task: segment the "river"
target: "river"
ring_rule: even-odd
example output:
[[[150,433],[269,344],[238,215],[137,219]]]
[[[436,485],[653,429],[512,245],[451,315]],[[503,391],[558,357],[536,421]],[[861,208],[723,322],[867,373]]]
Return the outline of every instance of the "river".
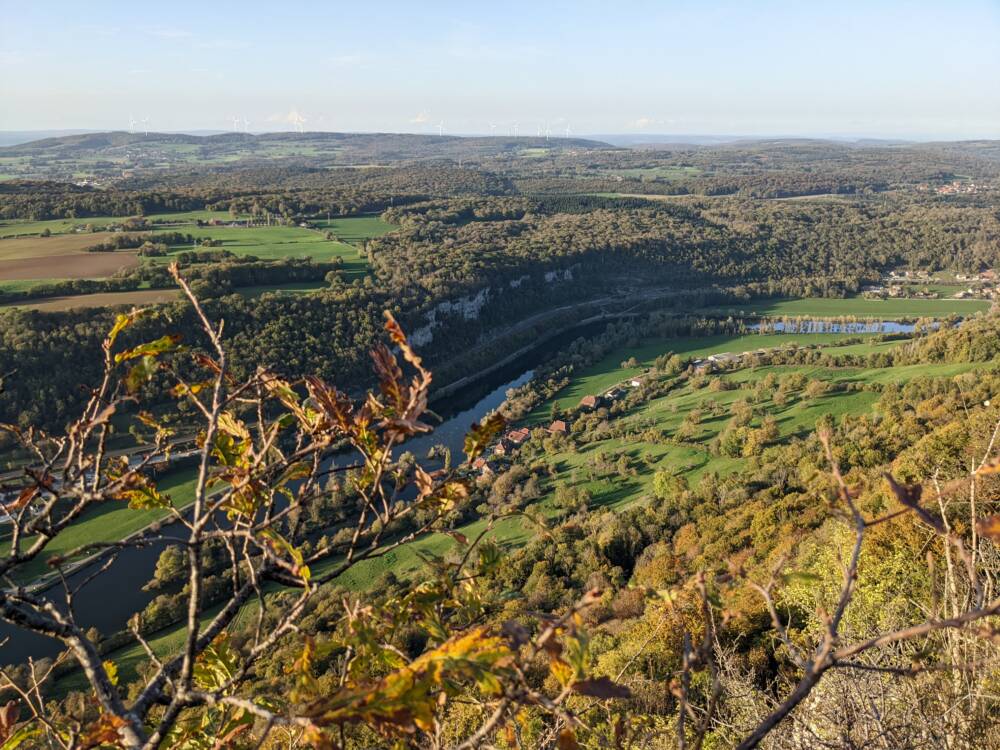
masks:
[[[432,403],[431,408],[443,419],[431,433],[411,439],[403,447],[422,460],[435,445],[446,446],[458,460],[462,453],[465,435],[471,425],[499,407],[505,399],[507,390],[529,381],[535,367],[577,337],[595,335],[607,325],[602,323],[577,327],[548,339],[541,345],[492,373],[450,394],[444,403]],[[156,562],[166,542],[140,549],[130,548],[122,551],[111,566],[91,582],[75,602],[76,622],[86,628],[93,627],[106,635],[124,628],[132,615],[146,606],[159,592],[141,590],[152,577]],[[56,656],[63,648],[59,641],[25,631],[0,620],[0,642],[7,640],[0,650],[0,664],[21,664],[30,657]],[[79,586],[101,563],[97,562],[67,577],[71,586]],[[55,585],[45,595],[60,608],[65,607],[62,585]],[[169,526],[164,531],[168,536],[171,530]],[[339,460],[350,460],[346,455]]]
[[[529,381],[536,366],[578,337],[596,335],[607,323],[594,323],[575,328],[552,337],[534,349],[494,372],[452,393],[443,404],[431,404],[442,420],[431,433],[409,440],[404,447],[422,461],[430,448],[440,444],[447,447],[458,461],[461,455],[465,435],[472,424],[497,408],[504,401],[507,390]],[[158,593],[142,591],[142,587],[152,576],[156,562],[165,542],[140,549],[129,548],[123,551],[109,568],[88,585],[84,595],[77,599],[75,611],[77,622],[86,628],[93,627],[106,635],[123,629],[131,615],[145,607]],[[58,641],[24,631],[0,621],[0,641],[10,638],[0,650],[0,664],[24,662],[28,657],[55,656],[62,648]],[[795,332],[862,333],[905,333],[914,331],[913,324],[890,321],[872,321],[852,323],[834,323],[818,321],[796,321]],[[70,586],[78,586],[91,574],[99,563],[94,564],[69,576]],[[58,606],[64,606],[61,586],[54,586],[46,594]],[[784,331],[784,323],[767,324],[772,331]],[[758,323],[751,326],[755,331],[762,326]]]

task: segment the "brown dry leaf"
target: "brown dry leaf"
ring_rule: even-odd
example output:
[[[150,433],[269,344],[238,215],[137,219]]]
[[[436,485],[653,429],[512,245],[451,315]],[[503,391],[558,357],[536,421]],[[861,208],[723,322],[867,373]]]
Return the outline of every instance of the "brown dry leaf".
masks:
[[[984,475],[1000,473],[1000,455],[998,455],[985,462],[976,470],[976,474],[980,475]]]
[[[561,730],[557,739],[557,746],[558,750],[578,750],[579,746],[576,737],[575,732],[569,728],[565,728]]]
[[[890,473],[884,473],[885,478],[892,492],[900,503],[914,511],[925,523],[933,528],[939,533],[943,534],[945,530],[941,520],[923,508],[919,503],[924,488],[920,484],[910,485],[901,485],[897,483]]]
[[[631,697],[631,692],[629,688],[614,682],[607,676],[600,677],[574,682],[572,685],[572,689],[579,694],[587,696],[606,700],[607,699],[617,698],[626,699]]]
[[[1000,543],[1000,514],[989,516],[977,520],[976,525],[977,532],[980,536],[988,538],[993,542]]]
[[[78,746],[82,750],[87,750],[103,746],[120,746],[120,736],[118,730],[125,725],[124,720],[111,714],[102,714],[95,722],[88,727]]]

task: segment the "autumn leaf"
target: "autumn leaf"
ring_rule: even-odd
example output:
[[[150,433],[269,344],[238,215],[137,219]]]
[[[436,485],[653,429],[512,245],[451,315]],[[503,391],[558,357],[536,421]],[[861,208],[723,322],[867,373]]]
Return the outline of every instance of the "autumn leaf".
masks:
[[[161,494],[153,483],[141,474],[133,472],[127,475],[125,479],[125,488],[118,493],[117,498],[128,501],[130,509],[139,510],[145,510],[170,507],[171,503],[170,495]]]
[[[87,750],[104,746],[119,747],[120,743],[119,729],[125,725],[124,720],[111,714],[103,714],[88,727],[82,736],[77,747],[81,750]]]
[[[481,455],[496,436],[501,433],[506,424],[506,419],[500,414],[495,412],[479,423],[474,423],[465,437],[464,444],[464,452],[470,462]]]

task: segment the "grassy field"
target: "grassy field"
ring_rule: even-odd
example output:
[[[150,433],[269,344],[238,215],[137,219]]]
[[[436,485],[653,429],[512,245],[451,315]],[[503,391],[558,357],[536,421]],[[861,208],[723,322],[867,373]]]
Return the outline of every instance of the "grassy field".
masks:
[[[360,216],[352,217],[337,218],[329,220],[317,220],[313,222],[324,231],[332,231],[339,240],[350,244],[359,245],[365,240],[384,235],[395,230],[396,226],[383,221],[377,216]]]
[[[159,510],[140,511],[130,509],[124,502],[119,505],[103,504],[84,512],[82,518],[53,539],[47,547],[45,555],[20,569],[19,580],[25,582],[31,581],[50,570],[46,564],[48,557],[55,555],[63,555],[85,544],[97,542],[108,542],[122,539],[167,515],[167,511]],[[182,508],[192,502],[196,473],[194,468],[174,470],[161,476],[157,481],[159,490],[171,497],[175,507]]]
[[[670,435],[695,407],[705,414],[692,441],[679,444],[613,438],[582,446],[578,452],[564,452],[545,456],[556,468],[555,476],[547,483],[545,495],[532,509],[544,518],[554,518],[561,512],[553,503],[553,492],[559,484],[576,483],[590,491],[593,505],[616,509],[647,498],[654,473],[660,468],[683,475],[692,484],[711,471],[722,476],[738,470],[752,459],[722,457],[709,451],[709,444],[727,424],[731,403],[747,397],[750,386],[770,374],[780,377],[794,372],[835,385],[848,382],[899,383],[918,377],[949,377],[983,366],[969,363],[877,369],[799,365],[744,368],[720,376],[731,382],[732,390],[714,392],[678,380],[676,389],[618,418],[638,431],[653,427]],[[659,355],[670,351],[689,356],[703,356],[713,353],[746,351],[792,344],[822,346],[831,354],[866,354],[886,350],[903,342],[881,342],[867,335],[861,343],[837,344],[846,338],[843,334],[772,335],[663,339],[635,348],[621,348],[577,375],[555,400],[563,407],[575,406],[583,394],[600,392],[640,371]],[[821,416],[871,413],[878,396],[874,391],[851,391],[806,398],[799,392],[782,405],[766,404],[766,411],[777,420],[781,441],[810,433]],[[426,554],[443,555],[456,548],[455,539],[443,534],[430,534],[377,559],[360,562],[336,581],[337,585],[357,591],[372,587],[387,570],[401,577],[420,575]],[[522,517],[500,519],[487,536],[509,551],[528,542],[538,530]],[[625,454],[640,471],[631,477],[588,477],[587,461],[600,452],[614,460]],[[132,675],[145,658],[140,646],[115,651],[111,657],[125,676]],[[175,653],[185,635],[182,627],[157,633],[150,641],[157,654]],[[540,405],[525,422],[533,425],[547,420],[552,402]],[[476,521],[457,530],[472,539],[484,529],[485,521]],[[332,560],[312,566],[314,575],[321,575],[339,561]],[[634,355],[643,366],[623,369],[618,363]],[[253,602],[240,613],[244,621],[255,613],[257,605]],[[77,676],[63,680],[63,688],[82,685]],[[717,416],[710,415],[715,401]]]
[[[89,224],[97,228],[122,222],[129,217],[122,216],[100,216],[68,219],[56,219],[36,221],[22,220],[14,220],[0,221],[0,237],[36,235],[48,229],[53,235],[73,232],[73,227],[81,227]],[[194,210],[194,211],[151,214],[145,217],[152,222],[163,222],[173,224],[193,224],[198,220],[208,221],[214,219],[229,221],[233,218],[227,211]],[[85,237],[90,233],[80,234]]]
[[[0,279],[0,292],[22,292],[27,291],[37,285],[45,283],[54,283],[60,279]]]
[[[665,166],[663,167],[654,167],[604,170],[602,173],[635,179],[654,179],[674,181],[700,174],[701,170],[696,167],[686,166]]]
[[[653,364],[654,360],[661,355],[672,352],[687,357],[700,358],[724,352],[739,352],[793,345],[803,346],[816,345],[828,346],[849,337],[844,334],[776,334],[728,336],[666,338],[644,343],[640,348],[616,350],[573,377],[570,384],[559,393],[555,401],[561,409],[575,408],[584,396],[602,393],[617,383],[640,374]],[[840,347],[830,350],[843,353],[861,354],[890,348],[902,342],[875,342],[873,335],[866,335],[870,343]],[[539,424],[547,419],[551,409],[551,402],[538,406],[528,417],[528,424]],[[638,367],[622,368],[620,363],[634,356],[639,363]]]
[[[699,313],[730,314],[737,316],[751,314],[770,316],[798,316],[831,317],[849,316],[886,320],[922,317],[944,317],[954,314],[966,316],[990,309],[990,302],[986,300],[964,300],[942,299],[933,300],[911,299],[892,299],[882,300],[854,297],[843,299],[824,298],[780,299],[760,301],[731,306],[705,308],[695,311]]]
[[[238,293],[246,297],[256,297],[266,293],[291,294],[305,294],[329,287],[326,282],[318,281],[316,282],[299,282],[276,285],[242,287],[237,290]]]
[[[319,230],[296,227],[197,227],[183,230],[198,236],[222,241],[222,248],[239,255],[252,255],[264,260],[276,260],[288,257],[309,257],[318,262],[327,262],[338,257],[343,258],[345,275],[349,280],[367,273],[367,262],[360,247],[365,240],[385,234],[395,229],[394,225],[384,222],[376,216],[358,216],[314,221]],[[325,239],[326,231],[332,232],[337,239],[332,241]],[[189,247],[175,247],[172,252],[181,252]],[[177,228],[164,226],[163,230],[173,230]]]
[[[328,262],[338,257],[343,259],[343,274],[350,281],[367,273],[367,260],[361,247],[365,240],[392,231],[395,227],[374,216],[347,217],[319,221],[320,230],[282,226],[260,227],[196,226],[195,221],[232,218],[224,211],[191,211],[168,214],[154,214],[146,218],[156,223],[152,232],[154,242],[158,232],[180,231],[221,241],[223,249],[238,255],[251,255],[266,261],[309,257],[318,262]],[[85,249],[108,238],[109,233],[72,233],[71,228],[84,220],[53,220],[40,222],[7,222],[0,225],[0,235],[16,233],[22,236],[0,240],[0,291],[13,292],[27,291],[36,285],[74,278],[102,278],[140,262],[134,252],[88,253]],[[40,301],[27,306],[41,310],[60,310],[116,304],[148,304],[172,298],[173,293],[143,290],[129,293],[84,295]],[[304,292],[327,286],[321,282],[301,284],[251,287],[245,293],[256,296],[266,290]],[[101,217],[85,220],[97,226],[122,219],[118,217]],[[193,246],[172,246],[171,254],[191,250]],[[168,263],[169,256],[146,259],[142,262]],[[37,236],[45,228],[54,233],[49,237]],[[332,241],[325,239],[328,230],[338,238]],[[59,277],[53,277],[53,269],[58,269]]]

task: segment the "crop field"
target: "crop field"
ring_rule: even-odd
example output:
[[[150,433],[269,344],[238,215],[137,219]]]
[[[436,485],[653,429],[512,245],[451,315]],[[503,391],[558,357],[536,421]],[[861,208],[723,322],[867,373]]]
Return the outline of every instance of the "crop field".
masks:
[[[116,251],[118,252],[84,253],[39,256],[12,260],[0,261],[0,282],[10,280],[40,280],[50,278],[57,272],[60,279],[72,279],[99,278],[109,276],[121,269],[138,265],[138,259],[134,251]]]
[[[133,291],[115,292],[105,292],[81,295],[52,297],[21,303],[11,303],[1,306],[11,306],[48,312],[93,307],[110,307],[123,305],[140,306],[162,303],[176,299],[179,293],[177,289],[142,289]],[[32,281],[31,286],[40,282]]]
[[[77,234],[76,233],[47,237],[29,236],[0,240],[0,275],[2,275],[3,263],[7,261],[41,257],[49,257],[84,253],[87,248],[98,244],[113,236],[113,233],[91,233]],[[87,253],[90,258],[98,253]]]
[[[989,309],[991,303],[987,300],[923,299],[890,299],[882,300],[854,297],[845,299],[823,298],[779,299],[760,301],[731,306],[704,308],[697,312],[739,316],[753,314],[767,316],[855,317],[885,320],[925,317],[946,317],[950,315],[968,316]]]
[[[367,273],[367,261],[361,248],[365,240],[392,231],[395,227],[374,216],[347,217],[319,221],[320,230],[282,226],[258,227],[196,226],[195,221],[230,220],[228,212],[208,211],[190,211],[147,216],[155,225],[150,236],[155,242],[157,231],[180,231],[222,242],[222,249],[240,255],[251,255],[265,261],[309,257],[318,262],[328,262],[338,257],[343,259],[343,274],[349,281]],[[134,252],[88,253],[86,248],[106,240],[111,233],[72,232],[72,228],[85,222],[100,226],[104,223],[122,221],[121,217],[101,217],[82,220],[55,220],[39,222],[7,222],[0,225],[0,235],[19,235],[0,240],[0,292],[24,292],[39,284],[69,279],[104,278],[122,269],[136,266],[140,261]],[[173,298],[168,290],[156,293],[145,289],[137,292],[85,295],[40,301],[27,306],[41,310],[58,310],[110,304],[149,304]],[[304,284],[254,287],[247,292],[254,295],[273,288],[277,291],[306,292],[327,286],[319,281]],[[169,256],[146,259],[141,262],[168,263]],[[173,246],[170,254],[191,250],[192,246]],[[326,240],[326,231],[332,232],[338,239]],[[53,234],[48,237],[38,236],[46,228]]]

